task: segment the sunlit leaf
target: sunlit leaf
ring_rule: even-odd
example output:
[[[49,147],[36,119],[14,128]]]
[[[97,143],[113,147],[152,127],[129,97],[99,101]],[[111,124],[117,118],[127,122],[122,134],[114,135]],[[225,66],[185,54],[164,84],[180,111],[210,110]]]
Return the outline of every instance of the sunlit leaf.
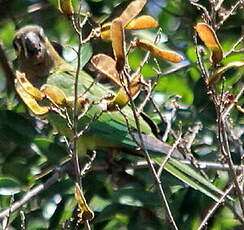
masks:
[[[195,27],[195,29],[197,32],[199,36],[206,46],[212,51],[211,60],[212,62],[216,64],[220,62],[223,58],[223,53],[222,48],[218,40],[217,36],[215,32],[211,26],[205,23],[198,23]]]
[[[175,63],[181,62],[183,59],[183,57],[179,54],[173,51],[160,49],[160,48],[148,41],[144,40],[136,39],[135,42],[135,46],[146,50],[151,52],[154,55],[159,57],[164,60]]]
[[[41,91],[49,98],[49,100],[57,105],[63,105],[65,101],[66,97],[63,91],[58,88],[58,87],[51,85],[46,84],[41,87]]]
[[[140,16],[134,19],[130,22],[129,23],[125,28],[125,29],[130,30],[147,29],[154,28],[159,26],[158,22],[152,17],[147,15],[142,15],[144,16]]]
[[[92,220],[94,218],[94,214],[92,210],[89,207],[86,201],[83,193],[79,185],[76,182],[75,187],[75,198],[78,204],[79,210],[79,216],[81,219],[81,221]]]
[[[21,86],[26,92],[28,94],[35,98],[37,100],[42,100],[45,96],[45,94],[38,89],[33,86],[27,79],[25,76],[25,74],[18,71],[16,71],[16,74],[17,80]]]
[[[48,113],[49,111],[49,107],[47,106],[40,106],[37,102],[34,97],[27,93],[21,85],[19,81],[16,78],[15,82],[15,86],[16,90],[21,98],[27,106],[34,114],[39,115],[44,115]]]

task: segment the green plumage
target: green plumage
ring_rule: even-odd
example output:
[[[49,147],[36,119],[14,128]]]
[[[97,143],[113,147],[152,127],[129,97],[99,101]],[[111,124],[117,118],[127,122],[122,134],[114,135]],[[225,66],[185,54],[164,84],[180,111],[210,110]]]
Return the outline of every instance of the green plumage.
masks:
[[[135,143],[132,141],[132,137],[128,132],[126,121],[121,112],[117,111],[111,112],[107,111],[102,113],[98,119],[91,123],[90,127],[83,135],[83,141],[85,141],[87,146],[89,146],[89,138],[91,142],[90,146],[97,148],[102,147],[135,147]],[[78,126],[79,130],[83,130],[88,123],[97,115],[102,112],[104,106],[98,103],[103,97],[113,93],[98,83],[94,84],[94,79],[83,71],[81,71],[79,78],[78,91],[81,96],[89,99],[89,103],[95,103],[91,107],[79,121]],[[48,77],[47,84],[53,85],[59,87],[68,96],[73,96],[74,94],[73,87],[74,89],[74,77],[75,73],[74,71],[70,71],[65,67],[63,72],[61,65],[57,72],[55,72]],[[67,122],[57,115],[55,114],[48,114],[49,119],[62,134],[68,137],[72,136],[71,130],[66,126]],[[127,118],[131,128],[136,136],[136,123],[131,109],[127,106],[122,109]],[[146,134],[151,135],[151,129],[145,121],[139,117],[141,131]],[[81,141],[79,141],[81,147]]]
[[[89,150],[93,150],[103,148],[120,148],[135,151],[137,146],[133,139],[140,143],[140,139],[138,133],[136,124],[132,110],[129,106],[125,106],[122,110],[126,116],[129,124],[129,127],[124,117],[119,111],[109,112],[103,112],[98,119],[92,122],[93,118],[104,110],[104,106],[100,103],[102,98],[114,92],[110,91],[100,84],[93,84],[94,79],[81,70],[79,77],[78,86],[78,95],[89,99],[89,103],[95,103],[82,117],[78,122],[78,132],[82,130],[89,124],[89,128],[78,139],[78,151],[80,155],[84,154]],[[64,61],[55,50],[44,34],[42,28],[35,26],[25,26],[17,32],[13,42],[18,54],[19,71],[25,74],[26,78],[37,88],[46,83],[57,87],[63,91],[68,96],[74,96],[74,91],[75,69]],[[208,181],[190,168],[190,167],[174,159],[170,158],[163,168],[182,181],[212,198],[218,201],[218,195],[223,193],[219,190]],[[149,125],[140,117],[138,117],[140,125],[142,139],[146,150],[150,153],[153,160],[160,165],[165,158],[164,156],[172,150],[172,146],[162,142],[153,136]],[[73,131],[67,126],[68,122],[64,118],[53,112],[49,112],[46,117],[61,134],[72,140],[73,136]],[[182,158],[182,156],[176,148],[170,157]],[[73,111],[68,111],[71,115]],[[128,131],[128,126],[130,129],[130,134]],[[151,153],[157,153],[157,156]],[[81,109],[80,113],[84,112]]]

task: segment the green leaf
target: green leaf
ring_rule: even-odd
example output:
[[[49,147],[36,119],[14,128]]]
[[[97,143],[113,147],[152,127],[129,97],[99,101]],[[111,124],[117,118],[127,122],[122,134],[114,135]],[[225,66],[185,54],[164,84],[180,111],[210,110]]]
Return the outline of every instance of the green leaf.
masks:
[[[20,183],[16,180],[10,177],[0,177],[0,195],[13,195],[20,192],[21,188],[21,187]]]
[[[157,206],[159,202],[155,193],[153,193],[146,191],[141,190],[143,189],[135,188],[122,188],[124,189],[119,189],[119,190],[115,192],[114,197],[115,202],[125,205],[136,207],[142,207],[146,205],[153,206]]]
[[[165,168],[168,172],[177,177],[177,178],[193,188],[203,193],[214,200],[217,201],[219,200],[219,196],[223,195],[223,192],[220,190],[209,181],[202,176],[187,165],[184,164],[176,160],[172,159],[170,161],[166,163]],[[163,158],[153,158],[159,165],[163,162]]]

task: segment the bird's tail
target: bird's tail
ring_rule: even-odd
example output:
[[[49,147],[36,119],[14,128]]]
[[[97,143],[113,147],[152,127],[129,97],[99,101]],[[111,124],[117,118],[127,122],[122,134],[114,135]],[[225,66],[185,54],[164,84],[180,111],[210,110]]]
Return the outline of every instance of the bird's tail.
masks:
[[[166,155],[170,153],[171,150],[172,152],[170,156],[174,158],[180,159],[184,159],[183,155],[175,148],[175,149],[170,145],[163,142],[156,138],[156,137],[144,134],[141,134],[142,139],[145,149],[151,152],[157,153],[160,154],[166,154]],[[139,143],[140,141],[139,136],[136,137],[136,138]]]

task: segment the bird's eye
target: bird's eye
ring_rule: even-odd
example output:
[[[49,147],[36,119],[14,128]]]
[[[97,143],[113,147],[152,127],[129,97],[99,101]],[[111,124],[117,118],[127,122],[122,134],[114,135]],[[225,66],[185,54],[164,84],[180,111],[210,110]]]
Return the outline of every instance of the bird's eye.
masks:
[[[13,46],[16,51],[19,51],[20,47],[20,38],[15,38],[13,41]]]
[[[45,35],[43,29],[40,29],[39,33],[39,37],[41,41],[45,41],[44,40]]]

